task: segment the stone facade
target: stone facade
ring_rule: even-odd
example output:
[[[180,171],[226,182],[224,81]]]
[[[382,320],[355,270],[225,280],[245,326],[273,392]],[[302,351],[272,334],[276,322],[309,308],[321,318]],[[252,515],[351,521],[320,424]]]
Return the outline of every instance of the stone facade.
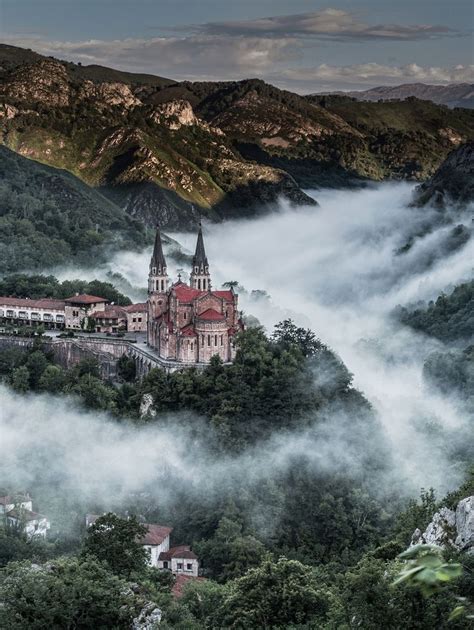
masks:
[[[65,324],[67,329],[80,329],[87,325],[87,320],[93,313],[95,317],[100,313],[105,311],[107,300],[101,297],[93,296],[85,294],[80,295],[78,294],[65,300]]]
[[[159,231],[157,232],[153,254],[150,264],[148,287],[148,319],[147,340],[149,345],[158,352],[161,358],[181,363],[185,365],[208,364],[213,356],[218,355],[224,363],[231,362],[235,355],[233,336],[244,328],[238,309],[238,297],[232,289],[212,291],[209,265],[205,252],[202,231],[200,227],[189,284],[184,283],[179,276],[177,283],[170,284]]]

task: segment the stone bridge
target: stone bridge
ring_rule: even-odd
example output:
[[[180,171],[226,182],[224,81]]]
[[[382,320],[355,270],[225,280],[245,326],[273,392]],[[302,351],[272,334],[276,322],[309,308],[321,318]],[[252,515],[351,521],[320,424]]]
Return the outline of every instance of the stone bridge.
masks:
[[[44,349],[52,351],[57,362],[65,368],[72,367],[85,358],[93,357],[98,360],[102,378],[113,379],[117,376],[117,362],[124,355],[131,357],[135,360],[137,368],[137,377],[142,378],[153,368],[158,367],[166,371],[171,372],[188,367],[205,367],[204,365],[188,364],[164,360],[151,350],[147,348],[143,348],[128,340],[80,336],[69,338],[55,338],[46,336],[41,339]],[[27,349],[32,347],[34,343],[34,338],[27,337],[0,335],[0,349],[10,347],[17,347]]]

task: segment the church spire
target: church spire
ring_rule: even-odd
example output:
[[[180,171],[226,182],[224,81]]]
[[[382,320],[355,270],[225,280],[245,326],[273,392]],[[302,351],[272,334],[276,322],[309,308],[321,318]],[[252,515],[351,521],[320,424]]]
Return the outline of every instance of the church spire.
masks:
[[[209,265],[205,250],[201,224],[200,222],[195,253],[193,259],[191,276],[190,277],[190,283],[192,287],[201,290],[210,290],[211,286],[209,267]]]
[[[195,253],[193,259],[193,267],[197,267],[202,268],[200,267],[208,268],[209,266],[208,260],[205,251],[203,236],[202,231],[202,226],[200,222]]]
[[[155,274],[161,275],[165,275],[167,267],[164,255],[162,246],[161,235],[159,227],[157,227],[156,232],[153,252],[152,257],[150,263],[150,269],[156,268]]]
[[[149,293],[156,292],[160,292],[162,293],[166,291],[168,286],[168,281],[167,266],[163,251],[160,230],[157,226],[153,253],[150,262],[149,276],[148,281],[148,289]]]

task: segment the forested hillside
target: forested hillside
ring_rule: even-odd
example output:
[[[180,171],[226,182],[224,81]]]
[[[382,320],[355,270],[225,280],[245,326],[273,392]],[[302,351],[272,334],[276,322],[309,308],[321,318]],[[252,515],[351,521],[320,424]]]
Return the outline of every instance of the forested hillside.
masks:
[[[91,256],[98,259],[112,246],[119,248],[134,248],[146,242],[146,233],[142,224],[134,220],[101,194],[88,186],[68,172],[49,167],[23,157],[0,145],[0,267],[2,272],[49,267],[75,261],[83,263],[91,260]]]
[[[414,586],[393,584],[403,566],[397,555],[407,547],[416,526],[424,530],[439,505],[452,505],[473,491],[471,479],[455,494],[438,503],[432,492],[424,492],[420,502],[406,502],[381,486],[392,464],[377,420],[365,398],[353,388],[349,372],[336,355],[309,332],[286,320],[277,326],[271,339],[257,328],[239,335],[236,363],[224,367],[217,359],[205,370],[170,374],[154,369],[142,383],[136,382],[127,358],[121,362],[122,383],[115,387],[100,380],[95,362],[86,360],[70,370],[62,370],[38,345],[26,352],[15,349],[2,353],[0,372],[4,381],[19,394],[35,392],[74,396],[79,405],[96,411],[106,409],[116,416],[121,431],[132,431],[134,441],[144,429],[149,442],[156,427],[188,445],[196,474],[205,461],[206,477],[194,476],[193,482],[167,467],[139,493],[116,498],[76,493],[73,485],[60,497],[55,489],[62,472],[52,461],[30,485],[40,508],[51,516],[54,524],[48,542],[27,541],[14,531],[0,532],[0,593],[4,603],[0,618],[10,628],[22,628],[33,611],[39,628],[54,623],[69,625],[75,614],[86,614],[87,624],[126,628],[150,600],[161,608],[164,628],[319,628],[350,627],[353,621],[370,630],[409,628],[469,628],[469,622],[463,613],[448,627],[448,618],[459,597],[472,593],[472,557],[450,548],[444,558],[464,566],[462,577],[426,598]],[[172,575],[146,567],[142,548],[133,539],[144,531],[139,520],[106,515],[86,532],[82,515],[93,508],[98,514],[108,509],[173,526],[175,540],[191,541],[201,560],[204,579],[188,584],[180,600],[171,599]],[[350,470],[340,461],[324,463],[331,433],[341,439],[339,458],[352,461]],[[294,442],[285,460],[281,459],[281,440]],[[152,405],[139,413],[140,404],[147,395]],[[305,449],[295,446],[304,439]],[[76,426],[75,439],[82,439]]]
[[[400,179],[423,181],[432,174],[452,149],[474,138],[474,110],[449,108],[413,98],[402,101],[371,103],[338,96],[300,96],[255,79],[225,82],[175,82],[157,77],[125,73],[97,66],[78,66],[19,49],[18,62],[14,62],[16,48],[0,47],[0,117],[2,121],[2,142],[14,151],[44,163],[66,169],[91,186],[98,188],[118,205],[150,227],[159,222],[164,228],[189,228],[198,222],[200,213],[212,220],[248,215],[273,207],[281,197],[293,204],[315,204],[300,187],[315,188],[360,185],[369,180]]]

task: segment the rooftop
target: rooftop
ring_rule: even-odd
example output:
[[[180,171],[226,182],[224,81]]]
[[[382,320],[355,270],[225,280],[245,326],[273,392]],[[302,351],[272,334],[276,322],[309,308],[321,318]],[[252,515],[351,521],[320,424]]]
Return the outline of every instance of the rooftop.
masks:
[[[87,294],[79,294],[65,299],[65,302],[76,304],[88,304],[103,303],[108,301],[107,299],[100,297]]]
[[[173,547],[168,550],[168,551],[160,553],[159,560],[162,561],[168,561],[173,558],[186,559],[197,559],[196,554],[191,550],[189,546],[185,545]]]
[[[0,306],[11,306],[42,309],[59,310],[64,310],[65,304],[65,300],[49,299],[50,298],[35,299],[11,297],[0,297]]]
[[[160,545],[172,531],[171,527],[162,526],[154,524],[145,524],[148,530],[144,537],[142,538],[140,542],[145,545]]]
[[[225,318],[224,314],[220,313],[214,309],[211,308],[196,316],[200,319],[207,321],[221,321],[225,319]]]

